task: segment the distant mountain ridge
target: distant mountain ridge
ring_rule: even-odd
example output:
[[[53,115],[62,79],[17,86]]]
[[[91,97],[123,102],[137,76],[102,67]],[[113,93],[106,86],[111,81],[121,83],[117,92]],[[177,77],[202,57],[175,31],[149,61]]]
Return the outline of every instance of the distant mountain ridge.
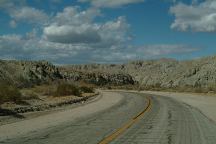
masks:
[[[83,81],[88,83],[92,83],[100,86],[111,85],[135,85],[141,87],[161,87],[165,88],[186,87],[202,88],[215,87],[216,85],[216,56],[212,56],[193,60],[182,61],[178,61],[173,59],[162,59],[154,60],[134,61],[123,64],[93,64],[73,65],[55,66],[48,62],[44,61],[30,62],[32,61],[10,61],[0,60],[0,82],[9,82],[17,85],[21,87],[26,86],[37,84],[60,79],[72,81]]]
[[[168,88],[179,87],[188,87],[186,86],[194,87],[198,87],[205,88],[211,86],[215,87],[216,83],[216,56],[211,56],[213,57],[208,57],[192,60],[183,61],[179,61],[172,59],[145,60],[143,61],[133,61],[126,64],[96,64],[80,65],[76,65],[66,66],[68,72],[81,72],[86,73],[84,72],[99,73],[110,73],[108,74],[116,73],[120,73],[130,75],[134,81],[138,83],[141,86],[146,87],[151,86]]]

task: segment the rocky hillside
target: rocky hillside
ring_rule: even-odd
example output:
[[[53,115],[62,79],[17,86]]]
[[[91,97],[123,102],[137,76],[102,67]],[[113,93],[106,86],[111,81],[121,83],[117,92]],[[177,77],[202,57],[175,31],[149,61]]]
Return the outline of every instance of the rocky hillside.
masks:
[[[125,73],[117,72],[109,72],[97,70],[95,72],[94,69],[79,69],[75,68],[72,66],[65,66],[60,68],[61,71],[64,76],[65,79],[75,81],[80,81],[97,85],[98,86],[106,86],[110,85],[115,86],[129,85],[133,85],[137,83],[136,82],[131,75]]]
[[[213,87],[216,91],[216,56],[214,57],[208,57],[194,60],[186,61],[179,61],[172,59],[160,59],[156,60],[136,61],[130,62],[126,64],[100,64],[78,65],[60,66],[58,67],[53,65],[48,62],[42,61],[35,62],[19,61],[0,61],[0,82],[5,82],[12,83],[20,87],[24,87],[51,81],[56,80],[62,79],[70,81],[81,81],[94,84],[101,86],[108,85],[132,85],[139,84],[140,87],[150,87],[173,88],[179,87],[202,88],[209,88],[210,91]]]
[[[71,70],[66,67],[60,67],[60,68],[48,62],[44,61],[10,61],[0,60],[0,83],[7,83],[15,85],[19,87],[30,87],[34,85],[50,82],[57,80],[65,80],[74,82],[81,81],[94,84],[101,86],[106,85],[130,85],[135,83],[135,82],[130,75],[126,74],[118,73],[106,73],[86,71],[77,71]]]
[[[117,73],[121,73],[122,75],[126,75],[130,78],[125,81],[132,80],[135,82],[139,82],[140,86],[147,87],[162,87],[166,88],[185,87],[205,88],[210,87],[215,87],[216,83],[216,56],[214,57],[208,57],[194,60],[186,61],[179,61],[172,59],[147,60],[145,61],[135,61],[125,64],[105,64],[107,65],[101,64],[79,65],[67,66],[67,71],[70,72],[81,73],[86,76],[81,78],[77,77],[74,79],[84,79],[88,78],[89,73],[93,74],[100,73],[99,77],[106,75],[103,77],[107,77],[107,75],[114,75]],[[116,81],[115,78],[112,80]]]
[[[58,79],[62,79],[63,77],[57,68],[53,65],[48,62],[44,61],[33,62],[29,61],[7,61],[1,60],[0,63],[0,82],[3,83],[8,83],[13,84],[19,87],[28,87],[37,84],[39,84],[51,81]]]

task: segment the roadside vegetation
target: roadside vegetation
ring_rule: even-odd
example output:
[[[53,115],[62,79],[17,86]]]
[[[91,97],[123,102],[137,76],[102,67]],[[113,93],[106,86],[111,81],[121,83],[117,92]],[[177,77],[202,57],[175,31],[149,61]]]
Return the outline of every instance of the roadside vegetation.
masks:
[[[64,83],[59,85],[58,84],[56,91],[54,92],[54,96],[59,96],[57,97],[62,96],[68,96],[70,95],[81,96],[81,90],[76,86],[72,84]]]
[[[61,83],[63,84],[59,84],[57,87],[55,93],[54,91],[54,96],[58,96],[56,97],[63,96],[70,96],[68,95],[82,96],[82,93],[94,93],[94,89],[92,87],[82,86],[80,87],[73,84],[67,83]]]
[[[80,90],[84,93],[94,93],[94,89],[92,87],[82,86],[81,85]]]
[[[0,104],[1,104],[5,102],[12,102],[19,103],[22,99],[22,95],[18,88],[14,87],[16,86],[5,84],[0,84]]]
[[[20,89],[12,85],[8,84],[0,84],[0,104],[2,104],[6,102],[9,102],[20,103],[27,100],[39,100],[41,96],[49,97],[50,96],[58,97],[73,96],[71,95],[81,97],[85,93],[94,93],[94,88],[90,86],[84,85],[78,86],[78,84],[73,84],[65,82],[61,82],[57,83],[47,84],[35,86],[31,88],[26,88]]]

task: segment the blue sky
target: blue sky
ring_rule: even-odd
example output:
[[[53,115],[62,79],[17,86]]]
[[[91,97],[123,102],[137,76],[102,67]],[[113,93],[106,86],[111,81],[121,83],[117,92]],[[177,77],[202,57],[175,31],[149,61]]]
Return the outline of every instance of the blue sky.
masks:
[[[212,0],[0,0],[0,59],[37,60],[47,60],[57,64],[96,63],[117,63],[140,59],[153,59],[165,57],[179,59],[179,60],[192,59],[216,54],[216,50],[214,46],[216,43],[215,35],[216,29],[216,1]]]

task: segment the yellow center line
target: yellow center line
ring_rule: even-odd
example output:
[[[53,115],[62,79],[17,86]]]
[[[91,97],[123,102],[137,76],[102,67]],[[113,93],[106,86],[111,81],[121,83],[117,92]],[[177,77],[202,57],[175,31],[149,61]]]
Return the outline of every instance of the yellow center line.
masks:
[[[141,118],[144,114],[146,112],[149,110],[150,110],[151,106],[151,100],[148,96],[147,100],[148,99],[147,107],[140,113],[134,117],[134,118],[118,129],[113,133],[106,137],[100,142],[98,143],[101,144],[107,144],[114,140],[115,139],[129,128],[135,123],[140,119],[138,118]]]

